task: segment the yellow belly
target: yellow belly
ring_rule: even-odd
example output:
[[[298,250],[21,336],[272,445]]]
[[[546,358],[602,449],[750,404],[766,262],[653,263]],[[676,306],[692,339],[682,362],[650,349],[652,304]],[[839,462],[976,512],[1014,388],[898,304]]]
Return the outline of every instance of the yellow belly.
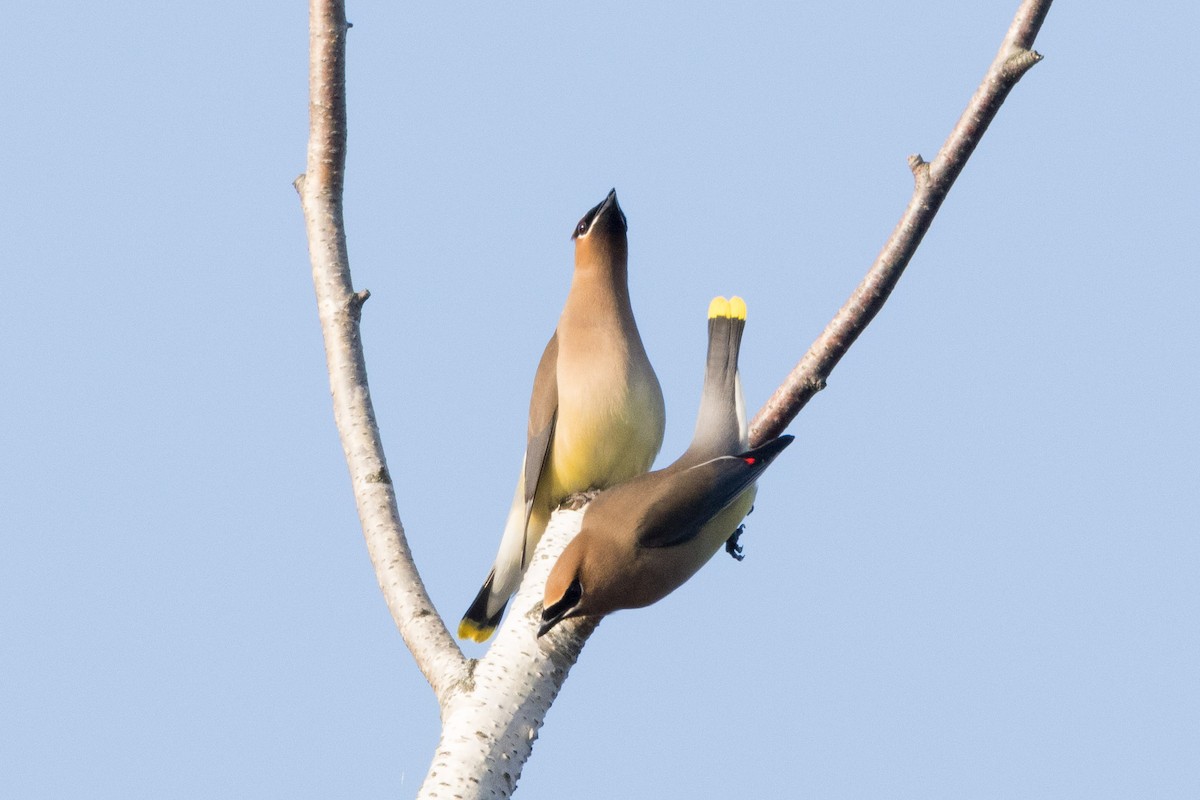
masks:
[[[568,495],[592,489],[603,489],[648,471],[661,443],[661,431],[657,430],[653,420],[618,409],[616,413],[601,413],[558,423],[556,429],[549,467],[550,485],[549,501],[555,505]]]

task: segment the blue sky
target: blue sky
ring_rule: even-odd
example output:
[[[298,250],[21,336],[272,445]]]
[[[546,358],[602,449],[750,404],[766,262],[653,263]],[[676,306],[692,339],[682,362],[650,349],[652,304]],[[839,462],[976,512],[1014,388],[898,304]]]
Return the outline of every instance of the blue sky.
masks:
[[[891,301],[790,430],[798,440],[764,478],[740,565],[722,556],[661,605],[604,621],[551,711],[520,785],[518,797],[1193,797],[1200,793],[1200,504],[1196,226],[1200,211],[1194,3],[1056,5],[1036,45],[1047,57],[1018,86],[962,176]],[[437,707],[389,620],[367,561],[332,420],[299,206],[290,183],[305,165],[307,17],[303,3],[169,5],[133,2],[116,11],[87,4],[19,4],[0,37],[4,246],[0,355],[6,377],[0,491],[0,788],[13,798],[412,796],[438,737]],[[750,306],[742,363],[749,405],[757,408],[829,319],[871,262],[910,194],[909,152],[932,158],[994,54],[1017,4],[991,3],[519,6],[352,4],[347,220],[355,283],[372,291],[363,324],[372,388],[409,538],[436,606],[455,621],[473,596],[494,553],[519,463],[530,377],[569,286],[572,224],[614,185],[629,219],[633,305],[668,403],[664,464],[686,447],[698,402],[708,299],[740,293]]]

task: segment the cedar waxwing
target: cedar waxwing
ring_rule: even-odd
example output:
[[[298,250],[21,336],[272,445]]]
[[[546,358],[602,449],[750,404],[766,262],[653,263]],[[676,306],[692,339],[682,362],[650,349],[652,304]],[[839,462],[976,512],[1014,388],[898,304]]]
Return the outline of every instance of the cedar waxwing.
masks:
[[[661,446],[665,427],[665,410],[660,385],[647,357],[632,312],[627,283],[627,224],[614,190],[582,218],[574,230],[575,260],[573,279],[559,323],[539,362],[532,391],[524,462],[495,563],[476,598],[460,622],[458,637],[483,642],[492,634],[520,580],[553,510],[571,494],[606,488],[648,471]]]
[[[568,544],[550,572],[545,588],[540,636],[567,618],[589,615],[599,617],[616,610],[651,605],[684,583],[725,544],[731,555],[740,556],[737,540],[738,525],[753,505],[756,479],[794,438],[787,434],[756,448],[750,449],[737,361],[746,308],[740,298],[715,298],[709,308],[709,343],[703,394],[692,444],[678,460],[666,468],[634,478],[598,495],[587,508],[578,535]]]

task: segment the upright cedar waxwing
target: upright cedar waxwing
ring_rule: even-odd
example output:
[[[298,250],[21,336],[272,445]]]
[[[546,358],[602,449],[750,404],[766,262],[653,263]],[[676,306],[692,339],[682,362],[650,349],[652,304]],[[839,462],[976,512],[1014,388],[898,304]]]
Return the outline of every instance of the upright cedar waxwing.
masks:
[[[666,413],[660,385],[646,355],[631,309],[627,277],[628,250],[625,218],[613,190],[581,219],[574,230],[575,260],[573,280],[559,323],[538,364],[531,398],[524,463],[495,563],[477,596],[460,622],[458,637],[483,642],[493,633],[555,508],[571,494],[606,488],[647,471],[661,447]]]
[[[602,616],[618,609],[643,607],[658,601],[685,582],[725,543],[732,556],[741,554],[735,536],[755,497],[755,480],[794,437],[784,435],[756,449],[748,449],[748,433],[737,360],[746,313],[744,302],[737,296],[728,301],[720,297],[710,303],[708,356],[702,398],[693,440],[686,452],[670,466],[632,479],[602,493],[592,501],[583,518],[581,530],[565,549],[549,574],[544,595],[540,637],[564,619],[579,616]]]

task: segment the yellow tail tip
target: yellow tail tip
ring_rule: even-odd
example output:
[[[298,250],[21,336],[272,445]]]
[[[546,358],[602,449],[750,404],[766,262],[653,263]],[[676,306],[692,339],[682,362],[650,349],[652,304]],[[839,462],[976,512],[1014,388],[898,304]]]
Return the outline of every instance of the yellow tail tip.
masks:
[[[481,625],[471,620],[463,619],[460,623],[457,634],[460,639],[477,641],[481,643],[485,641],[491,636],[495,629],[493,626]]]
[[[745,301],[740,296],[734,296],[729,299],[730,311],[730,316],[736,319],[747,320],[747,309]]]
[[[708,315],[709,319],[723,318],[745,320],[747,316],[746,302],[740,296],[733,296],[729,299],[719,296],[713,298],[709,306]]]
[[[730,318],[730,302],[722,296],[718,296],[713,298],[709,305],[708,314],[708,319],[721,318]]]

